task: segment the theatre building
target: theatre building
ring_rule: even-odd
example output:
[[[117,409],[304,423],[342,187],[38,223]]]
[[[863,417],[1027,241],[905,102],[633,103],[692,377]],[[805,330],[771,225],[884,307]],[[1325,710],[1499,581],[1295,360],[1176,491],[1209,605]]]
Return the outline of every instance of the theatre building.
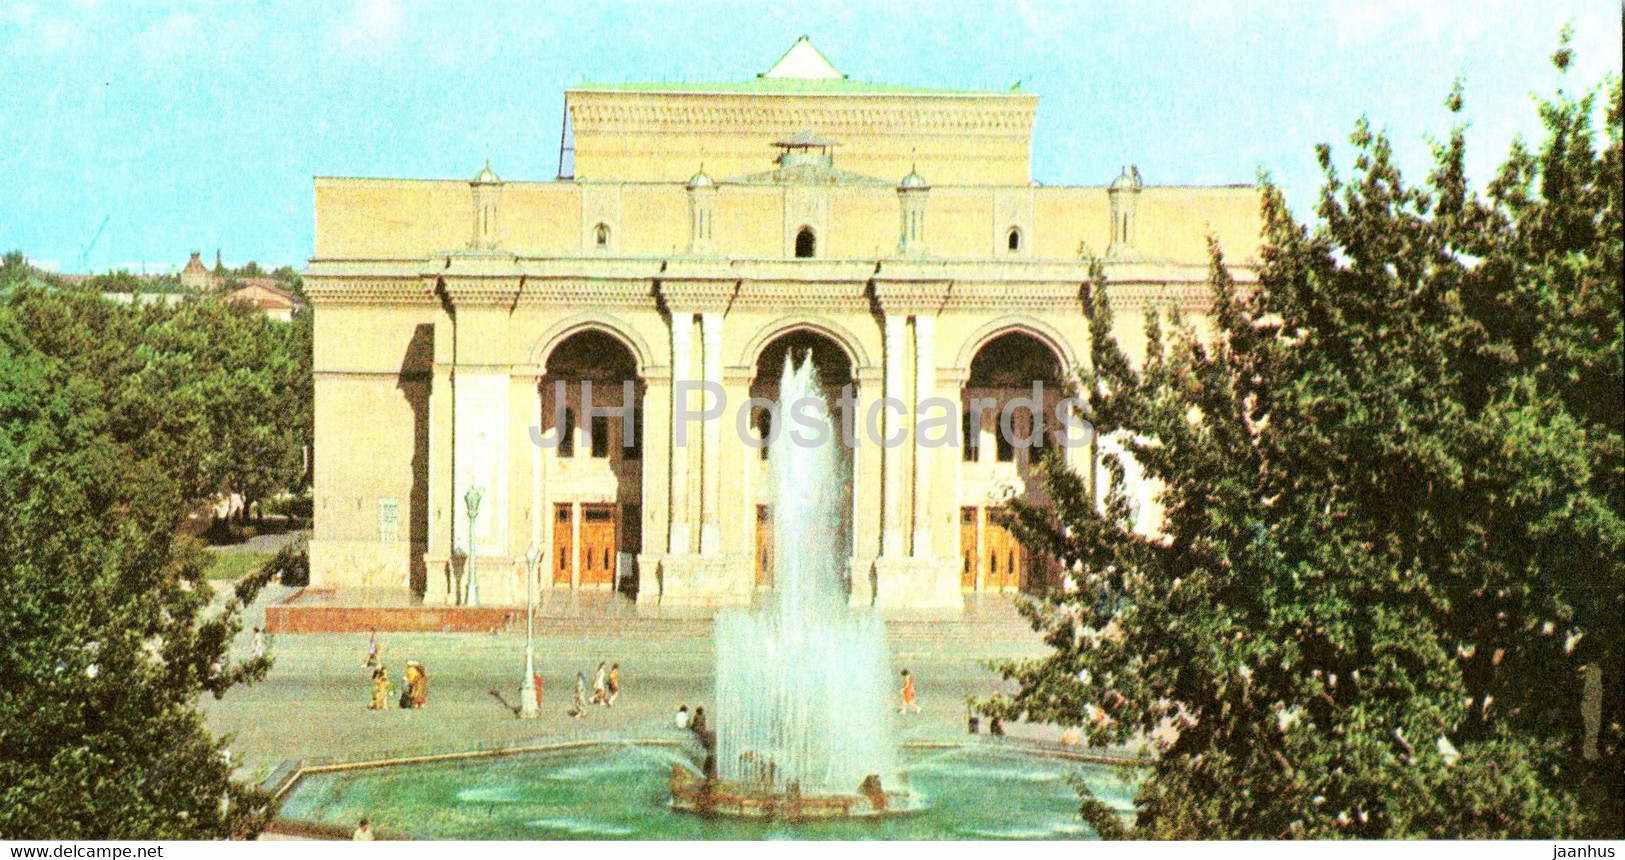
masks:
[[[848,555],[853,604],[928,609],[957,609],[968,592],[1052,589],[1059,572],[1023,552],[995,516],[1012,497],[1044,502],[1027,431],[1060,427],[1064,384],[1088,358],[1084,295],[1091,259],[1104,260],[1120,343],[1135,357],[1143,353],[1145,312],[1175,308],[1204,325],[1208,236],[1220,241],[1239,281],[1251,280],[1261,231],[1255,186],[1173,187],[1142,183],[1138,170],[1099,164],[1100,187],[1053,187],[1034,182],[1029,164],[1037,95],[869,84],[846,78],[803,38],[766,72],[747,82],[586,84],[567,91],[556,180],[506,181],[488,166],[470,179],[317,178],[315,248],[305,281],[315,312],[315,523],[310,548],[312,584],[434,604],[523,604],[527,568],[542,589],[618,589],[642,607],[742,605],[772,585],[772,472],[757,440],[774,429],[758,398],[774,399],[785,357],[811,354],[831,399],[849,385],[855,418],[900,443],[882,445],[860,426],[847,460],[851,516],[830,549]],[[916,445],[916,405],[940,402],[957,445]],[[1093,477],[1105,441],[1059,449],[1075,468]],[[1002,405],[1031,393],[1042,382],[1041,402],[1008,411],[1013,434],[999,432]],[[1152,492],[1135,484],[1144,529],[1156,528]],[[503,172],[552,172],[551,151],[533,164],[502,166]],[[701,388],[722,392],[722,418],[692,418],[717,400]]]

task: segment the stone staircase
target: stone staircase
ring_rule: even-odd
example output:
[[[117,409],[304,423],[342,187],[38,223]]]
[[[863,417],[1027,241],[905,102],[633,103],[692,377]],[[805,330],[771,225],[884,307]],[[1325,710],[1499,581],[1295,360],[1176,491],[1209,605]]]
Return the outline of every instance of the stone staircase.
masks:
[[[391,632],[522,633],[526,627],[523,607],[456,607],[374,603],[358,605],[341,594],[307,590],[266,608],[265,629],[273,634]],[[667,641],[710,638],[714,625],[712,612],[692,609],[663,611],[657,607],[640,607],[614,594],[599,592],[541,600],[536,615],[536,634],[543,639]],[[1017,611],[1008,595],[968,595],[963,613],[886,613],[888,637],[893,643],[915,649],[936,645],[947,647],[993,643],[1036,644],[1041,640]]]

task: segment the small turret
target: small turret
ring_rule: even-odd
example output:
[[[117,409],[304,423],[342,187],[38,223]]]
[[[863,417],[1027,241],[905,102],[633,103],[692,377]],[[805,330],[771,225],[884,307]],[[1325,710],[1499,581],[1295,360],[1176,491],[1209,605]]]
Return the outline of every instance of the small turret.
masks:
[[[713,239],[713,220],[717,190],[716,182],[706,173],[702,164],[699,170],[690,179],[687,184],[691,217],[688,253],[694,255],[711,255],[715,250]]]
[[[498,245],[498,206],[503,182],[492,169],[488,159],[470,183],[473,197],[475,219],[473,235],[469,245],[473,250],[493,251]]]
[[[926,226],[925,222],[926,206],[931,186],[915,166],[899,183],[897,190],[899,197],[901,225],[898,253],[904,256],[919,256],[925,253]]]
[[[1106,253],[1107,259],[1122,259],[1136,256],[1137,226],[1137,201],[1143,185],[1137,166],[1124,166],[1108,188],[1110,208],[1111,234]]]

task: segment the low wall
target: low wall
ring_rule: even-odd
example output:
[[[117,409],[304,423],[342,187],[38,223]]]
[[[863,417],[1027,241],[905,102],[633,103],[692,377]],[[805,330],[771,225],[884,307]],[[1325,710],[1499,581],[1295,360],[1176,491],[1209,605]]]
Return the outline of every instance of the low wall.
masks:
[[[295,602],[266,607],[264,630],[271,634],[306,633],[364,633],[374,629],[383,632],[457,632],[466,633],[499,631],[524,622],[523,609],[512,607],[354,607],[301,605]]]

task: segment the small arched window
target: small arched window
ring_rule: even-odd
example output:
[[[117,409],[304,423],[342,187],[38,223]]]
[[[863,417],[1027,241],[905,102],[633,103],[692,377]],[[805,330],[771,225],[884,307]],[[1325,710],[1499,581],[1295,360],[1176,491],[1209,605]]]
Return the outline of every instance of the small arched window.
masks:
[[[803,227],[797,234],[795,246],[795,257],[800,258],[812,258],[816,256],[816,240],[815,235],[811,227]]]
[[[597,249],[604,250],[609,249],[610,229],[606,224],[601,223],[596,226],[594,233],[594,242]]]
[[[1012,227],[1008,230],[1007,237],[1007,248],[1008,252],[1014,253],[1021,250],[1021,243],[1022,239],[1020,230],[1016,227]]]

